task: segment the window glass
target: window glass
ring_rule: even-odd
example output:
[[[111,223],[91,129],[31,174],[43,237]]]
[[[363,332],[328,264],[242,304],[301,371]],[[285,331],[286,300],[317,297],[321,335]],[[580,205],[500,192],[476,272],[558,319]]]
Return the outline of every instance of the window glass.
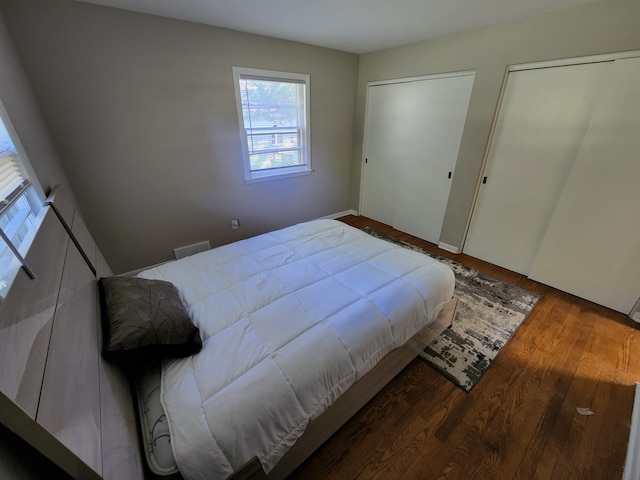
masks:
[[[309,154],[310,148],[308,121],[309,75],[267,71],[234,67],[234,75],[236,83],[236,96],[241,127],[245,180],[252,181],[306,173],[311,171]]]
[[[10,133],[11,129],[4,108],[0,108],[0,279],[0,297],[4,298],[21,265],[24,256],[33,237],[33,231],[36,227],[36,218],[42,202],[32,185],[26,173],[24,156],[15,136]]]

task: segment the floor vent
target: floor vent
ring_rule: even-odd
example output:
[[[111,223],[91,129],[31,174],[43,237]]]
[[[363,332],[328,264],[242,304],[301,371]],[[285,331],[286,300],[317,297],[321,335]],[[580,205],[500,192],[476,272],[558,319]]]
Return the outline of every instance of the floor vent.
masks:
[[[198,243],[181,247],[174,249],[175,258],[179,259],[199,253],[210,249],[210,245],[209,241],[205,241]]]

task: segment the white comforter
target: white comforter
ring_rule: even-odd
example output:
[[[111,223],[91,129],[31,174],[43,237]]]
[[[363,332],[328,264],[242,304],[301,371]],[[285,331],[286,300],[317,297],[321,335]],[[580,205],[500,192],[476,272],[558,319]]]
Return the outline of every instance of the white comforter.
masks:
[[[139,276],[173,281],[203,338],[203,350],[195,356],[164,362],[162,378],[162,397],[172,436],[172,445],[178,466],[186,479],[225,478],[256,454],[268,473],[313,420],[390,351],[405,343],[413,334],[434,319],[453,293],[454,277],[449,268],[431,258],[375,238],[337,221],[320,219],[228,245],[142,272]]]

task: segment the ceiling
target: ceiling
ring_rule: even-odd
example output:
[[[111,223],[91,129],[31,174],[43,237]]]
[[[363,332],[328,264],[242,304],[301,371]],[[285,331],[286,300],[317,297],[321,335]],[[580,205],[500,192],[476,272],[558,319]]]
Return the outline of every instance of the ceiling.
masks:
[[[492,25],[590,3],[601,0],[79,0],[85,2],[206,24],[356,53],[364,53],[423,40],[434,37]]]

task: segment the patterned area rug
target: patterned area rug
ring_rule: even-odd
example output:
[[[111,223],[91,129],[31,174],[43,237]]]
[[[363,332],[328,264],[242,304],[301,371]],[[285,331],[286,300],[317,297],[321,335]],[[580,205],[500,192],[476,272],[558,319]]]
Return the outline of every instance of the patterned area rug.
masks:
[[[496,357],[537,303],[540,296],[516,286],[491,277],[447,258],[435,255],[401,240],[366,227],[363,230],[371,235],[428,255],[451,267],[456,277],[455,296],[459,298],[452,325],[437,339],[421,353],[420,357],[462,389],[470,391],[492,364]]]

